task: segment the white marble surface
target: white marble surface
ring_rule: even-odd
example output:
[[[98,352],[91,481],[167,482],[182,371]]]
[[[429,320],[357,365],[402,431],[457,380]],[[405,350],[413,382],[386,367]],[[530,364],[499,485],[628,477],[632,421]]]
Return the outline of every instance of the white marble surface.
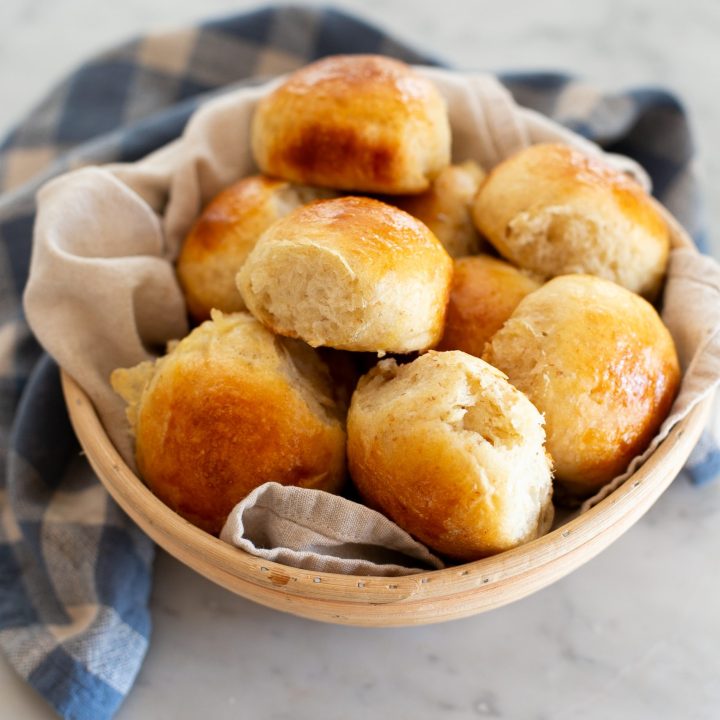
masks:
[[[636,526],[599,557],[557,584],[516,604],[470,619],[416,629],[369,630],[321,625],[261,608],[219,589],[161,553],[158,559],[152,606],[155,625],[151,649],[136,686],[118,715],[119,720],[218,718],[349,720],[384,717],[426,719],[504,718],[512,720],[710,720],[720,717],[720,575],[716,571],[720,548],[720,485],[694,488],[680,478]],[[605,86],[654,83],[675,89],[686,101],[697,129],[712,225],[720,218],[720,144],[714,139],[720,123],[720,102],[716,86],[720,71],[720,4],[704,0],[608,0],[598,3],[464,0],[410,2],[401,0],[346,0],[337,3],[384,24],[397,34],[466,68],[522,68],[569,69]],[[174,0],[128,0],[114,4],[92,0],[2,0],[0,10],[0,133],[54,82],[84,57],[132,34],[176,25],[252,6],[240,0]],[[54,716],[0,657],[0,719],[40,720]]]

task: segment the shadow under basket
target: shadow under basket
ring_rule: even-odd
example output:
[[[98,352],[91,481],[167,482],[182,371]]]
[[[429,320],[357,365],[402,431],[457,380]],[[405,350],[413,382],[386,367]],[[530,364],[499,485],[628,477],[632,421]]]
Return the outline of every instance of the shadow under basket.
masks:
[[[90,463],[111,496],[145,533],[175,558],[226,589],[268,607],[312,619],[341,624],[378,627],[427,624],[464,617],[496,608],[542,589],[588,561],[630,528],[652,505],[680,471],[705,426],[713,398],[701,402],[680,422],[638,471],[600,503],[537,540],[489,558],[444,569],[399,577],[374,577],[305,571],[258,558],[230,545],[190,524],[161,502],[127,466],[108,437],[88,396],[68,374],[62,373],[62,385],[72,424]]]

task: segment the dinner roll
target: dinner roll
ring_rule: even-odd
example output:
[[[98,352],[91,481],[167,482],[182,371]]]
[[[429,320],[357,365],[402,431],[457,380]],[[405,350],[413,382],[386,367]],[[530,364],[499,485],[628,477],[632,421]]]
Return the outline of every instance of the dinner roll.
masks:
[[[436,349],[445,350],[461,350],[478,357],[482,356],[485,344],[510,316],[517,305],[526,295],[540,287],[540,283],[526,273],[503,261],[486,255],[479,255],[454,260],[454,271],[443,336]]]
[[[400,353],[426,349],[438,341],[441,335],[452,270],[452,261],[438,240],[425,225],[401,210],[369,198],[345,197],[332,200],[321,200],[299,208],[270,227],[255,246],[238,276],[238,287],[249,310],[265,325],[279,334],[303,339],[313,346],[324,345],[344,350]]]
[[[459,560],[472,560],[505,550],[535,538],[548,530],[553,518],[551,466],[544,448],[543,418],[524,395],[510,385],[502,374],[478,358],[457,352],[430,352],[403,366],[388,358],[361,379],[352,401],[348,417],[348,459],[351,475],[363,498],[435,551]]]
[[[212,320],[201,324],[157,362],[145,362],[133,368],[113,371],[111,385],[129,404],[127,415],[135,436],[137,468],[152,491],[173,510],[206,531],[218,534],[232,508],[257,486],[269,481],[335,492],[340,488],[344,473],[345,434],[326,369],[313,350],[299,342],[275,337],[247,313],[226,315],[213,310]]]
[[[570,275],[556,278],[524,298],[504,325],[493,337],[487,346],[484,359],[507,374],[511,383],[524,392],[545,417],[548,449],[555,463],[557,485],[569,496],[586,497],[624,471],[632,458],[644,450],[668,413],[678,387],[680,372],[673,340],[652,306],[640,297],[611,282],[587,275]]]
[[[461,164],[449,166],[441,171],[428,191],[417,195],[401,196],[388,201],[424,222],[433,232],[451,256],[455,258],[477,253],[482,245],[482,241],[475,227],[471,214],[472,201],[485,174],[478,164],[470,160]]]
[[[190,313],[197,321],[208,319],[213,308],[228,312],[246,309],[236,285],[235,277],[258,238],[273,222],[297,207],[320,197],[330,197],[330,192],[257,175],[240,180],[222,192],[210,202],[193,226],[184,243],[177,264],[177,271]]]
[[[638,184],[627,175],[606,166],[600,161],[563,144],[539,144],[522,150],[496,167],[480,188],[473,207],[473,217],[478,228],[505,258],[517,265],[548,277],[571,273],[586,273],[603,277],[652,299],[657,295],[667,264],[669,249],[669,233],[665,222],[651,199]]]
[[[290,180],[339,189],[387,193],[422,192],[450,160],[450,130],[445,102],[433,85],[402,62],[386,57],[370,55],[329,56],[298,70],[260,102],[253,119],[251,134],[252,149],[257,163],[263,172]]]

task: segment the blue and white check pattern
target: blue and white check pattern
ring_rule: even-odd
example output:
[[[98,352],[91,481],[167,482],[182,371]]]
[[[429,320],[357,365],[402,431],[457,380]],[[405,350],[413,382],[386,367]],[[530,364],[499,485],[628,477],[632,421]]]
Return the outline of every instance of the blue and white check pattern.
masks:
[[[178,32],[134,40],[82,66],[48,96],[0,145],[0,298],[0,599],[0,646],[16,669],[65,718],[101,720],[112,717],[133,683],[147,649],[150,631],[148,604],[154,546],[111,501],[82,456],[64,409],[57,367],[35,342],[22,315],[21,296],[28,272],[36,189],[45,179],[81,164],[136,160],[178,136],[196,105],[225,86],[284,72],[327,54],[355,52],[385,53],[411,62],[433,64],[433,59],[409,49],[373,27],[337,11],[284,7],[240,15]],[[662,90],[639,90],[604,96],[589,86],[561,74],[514,74],[500,76],[521,104],[533,107],[610,149],[640,160],[652,177],[657,195],[687,227],[701,248],[706,248],[693,165],[693,147],[685,114],[677,100]],[[716,441],[707,434],[685,470],[699,482],[720,475],[720,452]]]

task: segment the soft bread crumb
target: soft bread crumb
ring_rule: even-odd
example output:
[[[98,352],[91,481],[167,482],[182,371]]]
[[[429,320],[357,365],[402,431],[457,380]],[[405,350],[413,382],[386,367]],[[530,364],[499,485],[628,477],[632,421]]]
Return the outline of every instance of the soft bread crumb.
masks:
[[[249,278],[248,288],[271,321],[271,325],[281,328],[289,335],[302,338],[313,347],[331,344],[329,340],[348,328],[357,328],[363,325],[363,300],[355,274],[338,252],[311,242],[299,248],[295,243],[279,241],[270,247],[260,248],[253,258],[253,271]],[[278,293],[278,278],[282,278],[283,288]]]
[[[579,213],[569,206],[550,206],[537,211],[519,213],[508,224],[508,242],[514,244],[522,265],[545,277],[576,273],[587,273],[613,281],[626,287],[636,286],[637,282],[637,270],[660,258],[648,258],[650,248],[644,247],[642,242],[633,242],[637,230],[632,222],[624,222],[621,227],[613,227],[605,218]],[[661,269],[650,273],[646,284],[654,287],[660,284],[662,276]],[[605,242],[605,238],[616,233],[624,235],[626,242],[614,244]],[[658,257],[661,251],[658,247]]]

